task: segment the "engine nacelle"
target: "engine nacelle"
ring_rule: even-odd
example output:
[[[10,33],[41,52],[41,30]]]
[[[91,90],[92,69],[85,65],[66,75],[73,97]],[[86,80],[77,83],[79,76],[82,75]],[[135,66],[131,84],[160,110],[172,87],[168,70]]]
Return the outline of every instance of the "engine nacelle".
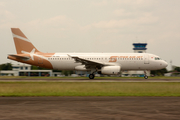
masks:
[[[106,66],[101,68],[101,73],[103,74],[110,75],[119,74],[120,72],[121,67],[119,66]]]
[[[79,65],[81,66],[77,66],[76,65],[75,70],[83,71],[87,71],[89,69],[86,69],[85,65]]]

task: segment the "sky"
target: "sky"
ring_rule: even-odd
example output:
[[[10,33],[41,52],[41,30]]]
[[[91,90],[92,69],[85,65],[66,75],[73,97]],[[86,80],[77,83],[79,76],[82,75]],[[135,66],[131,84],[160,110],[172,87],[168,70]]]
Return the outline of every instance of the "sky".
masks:
[[[6,59],[8,54],[16,54],[16,52],[10,28],[20,28],[37,49],[43,52],[85,52],[132,53],[134,53],[132,43],[147,42],[147,53],[155,54],[159,56],[170,64],[171,59],[173,65],[180,66],[180,0],[107,0],[0,0],[0,64],[9,62],[16,63],[11,60]]]

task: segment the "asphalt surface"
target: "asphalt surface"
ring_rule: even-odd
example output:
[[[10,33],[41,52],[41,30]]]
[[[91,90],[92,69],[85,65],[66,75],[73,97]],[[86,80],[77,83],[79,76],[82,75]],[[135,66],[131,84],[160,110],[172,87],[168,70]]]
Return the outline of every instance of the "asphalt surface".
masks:
[[[29,82],[180,82],[180,79],[127,79],[129,78],[125,79],[95,79],[91,80],[87,78],[88,79],[84,79],[82,78],[83,79],[71,78],[72,79],[68,78],[62,79],[63,78],[59,79],[49,79],[43,78],[45,79],[39,78],[32,78],[34,79],[30,78],[9,78],[11,79],[0,78],[0,82],[22,82],[20,81]]]
[[[0,97],[0,120],[180,120],[180,97]]]

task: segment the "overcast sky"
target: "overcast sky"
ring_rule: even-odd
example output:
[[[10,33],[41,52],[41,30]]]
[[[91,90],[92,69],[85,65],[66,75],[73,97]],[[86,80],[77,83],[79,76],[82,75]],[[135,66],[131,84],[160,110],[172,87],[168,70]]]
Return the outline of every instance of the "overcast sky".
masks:
[[[20,28],[23,32],[38,49],[43,52],[115,52],[119,53],[124,52],[124,53],[133,52],[132,47],[133,49],[132,42],[147,42],[147,52],[158,55],[169,63],[171,59],[174,65],[180,65],[180,0],[0,0],[0,64],[13,61],[7,59],[7,54],[16,54],[16,52],[10,28],[14,27],[16,28]]]

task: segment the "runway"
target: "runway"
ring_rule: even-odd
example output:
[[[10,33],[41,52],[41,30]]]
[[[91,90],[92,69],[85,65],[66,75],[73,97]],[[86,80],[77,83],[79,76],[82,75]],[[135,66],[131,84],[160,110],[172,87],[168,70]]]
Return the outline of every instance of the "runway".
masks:
[[[180,79],[127,79],[129,78],[125,79],[109,79],[111,78],[107,79],[95,79],[91,80],[87,78],[88,79],[80,78],[82,79],[72,78],[68,78],[62,79],[64,78],[59,79],[43,78],[45,79],[41,78],[32,78],[34,79],[30,78],[10,78],[4,79],[6,78],[0,78],[0,82],[22,82],[20,81],[24,82],[22,81],[27,82],[180,82]]]
[[[41,120],[96,120],[155,120],[179,120],[180,116],[180,97],[0,97],[0,120],[22,120],[26,119]]]

